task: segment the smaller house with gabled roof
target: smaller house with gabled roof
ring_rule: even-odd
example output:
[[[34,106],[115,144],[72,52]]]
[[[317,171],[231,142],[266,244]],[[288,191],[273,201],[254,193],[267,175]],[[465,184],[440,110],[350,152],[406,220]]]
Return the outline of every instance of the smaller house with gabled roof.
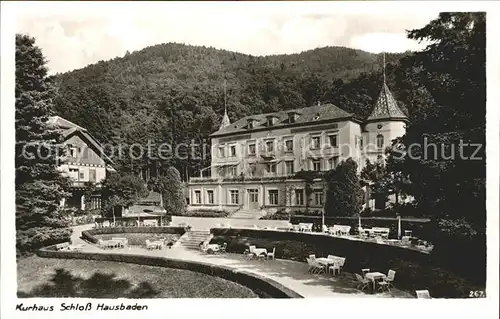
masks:
[[[66,161],[58,168],[64,175],[69,176],[72,180],[71,196],[63,200],[61,204],[66,207],[72,207],[80,209],[100,209],[101,205],[101,196],[100,187],[102,182],[106,177],[107,173],[115,171],[113,167],[113,161],[105,154],[102,146],[86,129],[74,123],[59,116],[53,116],[48,118],[48,124],[53,127],[60,130],[64,138],[64,143],[67,148]],[[94,183],[96,190],[87,201],[84,196],[86,184],[89,182]],[[90,204],[90,207],[86,207],[86,203]]]

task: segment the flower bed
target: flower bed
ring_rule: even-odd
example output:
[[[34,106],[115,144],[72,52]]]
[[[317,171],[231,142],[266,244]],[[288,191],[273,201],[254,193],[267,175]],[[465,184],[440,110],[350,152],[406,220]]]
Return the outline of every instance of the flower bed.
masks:
[[[168,234],[176,235],[181,236],[186,232],[185,228],[181,227],[108,227],[104,228],[100,228],[82,231],[82,238],[87,241],[93,243],[97,243],[99,238],[95,235],[116,235],[114,237],[124,237],[128,234],[145,234],[149,239],[148,235],[152,237],[164,237]]]

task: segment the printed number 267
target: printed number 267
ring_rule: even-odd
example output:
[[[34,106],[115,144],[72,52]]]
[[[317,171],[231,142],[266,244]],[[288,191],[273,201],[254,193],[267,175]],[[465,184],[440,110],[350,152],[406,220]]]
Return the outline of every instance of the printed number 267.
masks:
[[[486,297],[484,291],[470,291],[469,294],[469,298],[482,298]]]

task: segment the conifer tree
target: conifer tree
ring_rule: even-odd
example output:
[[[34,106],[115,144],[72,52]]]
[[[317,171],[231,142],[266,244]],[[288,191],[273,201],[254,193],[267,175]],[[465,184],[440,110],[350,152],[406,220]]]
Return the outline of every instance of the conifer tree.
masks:
[[[184,212],[185,204],[183,192],[183,188],[179,171],[173,166],[168,168],[166,174],[165,178],[168,182],[166,183],[166,187],[164,191],[164,206],[167,211],[167,214],[176,215],[180,215]]]
[[[20,254],[33,251],[41,247],[69,240],[71,233],[70,222],[60,205],[60,201],[68,195],[69,180],[61,175],[57,169],[61,162],[64,151],[62,144],[62,136],[58,130],[48,124],[48,116],[52,115],[53,109],[53,101],[56,95],[56,90],[47,73],[46,61],[39,47],[35,46],[35,39],[27,35],[17,34],[16,39],[16,47],[15,62],[16,68],[15,91],[15,119],[16,137],[15,156],[16,176],[15,180],[16,200],[16,218],[17,252]]]

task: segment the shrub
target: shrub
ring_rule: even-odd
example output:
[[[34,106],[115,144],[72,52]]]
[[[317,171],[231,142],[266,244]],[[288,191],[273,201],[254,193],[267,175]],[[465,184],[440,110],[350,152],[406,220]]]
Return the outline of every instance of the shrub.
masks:
[[[282,208],[277,211],[278,212],[273,213],[269,213],[269,212],[264,216],[258,219],[265,220],[289,220],[291,212],[286,212],[286,209]]]
[[[27,230],[17,230],[16,246],[18,255],[23,255],[28,253],[33,252],[43,247],[47,246],[61,243],[69,241],[72,233],[72,228],[62,228],[54,229],[47,227],[41,227],[37,228],[31,228]]]
[[[229,212],[227,211],[215,209],[214,210],[208,209],[199,209],[197,210],[192,210],[186,211],[179,215],[179,216],[192,217],[200,217],[219,218],[224,218],[228,216]]]

